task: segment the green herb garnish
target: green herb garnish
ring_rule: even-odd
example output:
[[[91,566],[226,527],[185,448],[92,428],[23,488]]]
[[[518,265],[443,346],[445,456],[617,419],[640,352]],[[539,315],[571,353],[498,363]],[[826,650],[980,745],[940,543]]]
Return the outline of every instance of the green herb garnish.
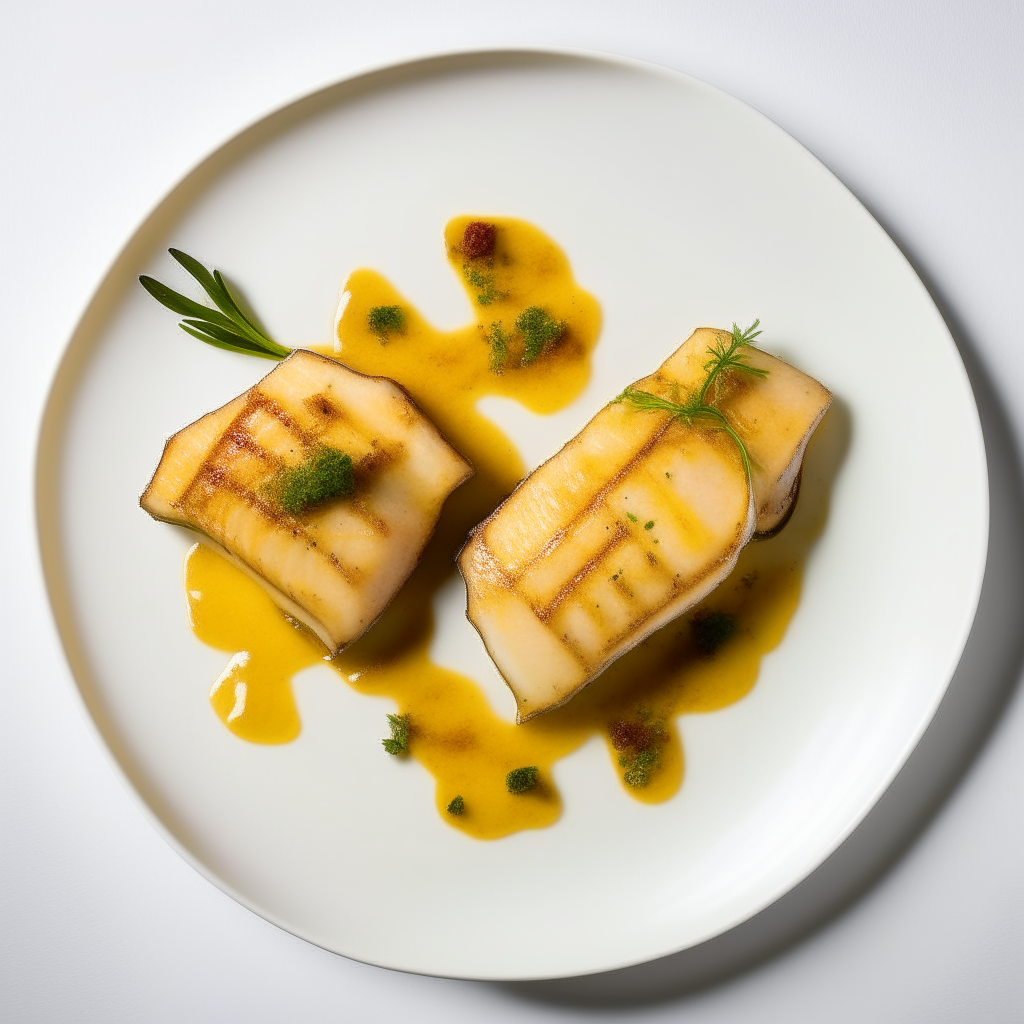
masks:
[[[463,265],[463,273],[468,283],[480,290],[476,297],[478,304],[486,306],[492,303],[499,295],[494,286],[493,274],[485,274],[478,269],[469,265]]]
[[[637,720],[617,720],[609,726],[609,738],[614,749],[621,752],[618,761],[619,767],[624,769],[623,778],[627,785],[638,788],[648,785],[652,773],[659,767],[661,758],[661,747],[667,739],[664,720],[654,720],[650,709],[642,708],[637,710]]]
[[[170,247],[169,254],[196,279],[216,305],[215,309],[188,298],[145,274],[139,277],[140,283],[158,302],[184,318],[178,325],[188,334],[215,347],[274,360],[281,360],[290,354],[290,350],[274,342],[258,324],[245,314],[231,294],[221,273],[217,269],[211,274],[201,263],[182,251]]]
[[[463,798],[461,795],[457,795],[451,800],[446,809],[448,813],[454,816],[461,816],[465,810],[465,803]]]
[[[728,345],[721,341],[708,348],[711,358],[703,365],[708,375],[698,394],[697,402],[703,404],[710,389],[715,386],[722,373],[731,370],[739,371],[763,379],[767,377],[768,370],[751,366],[745,361],[743,349],[753,346],[755,340],[763,331],[757,330],[760,321],[756,318],[749,328],[741,332],[737,325],[733,324],[732,335]]]
[[[521,794],[533,789],[537,784],[539,770],[537,766],[527,766],[514,769],[506,774],[506,787],[509,793],[516,795]]]
[[[490,370],[498,375],[502,374],[509,363],[512,343],[515,338],[522,338],[522,354],[519,361],[524,367],[536,360],[550,344],[559,339],[565,332],[567,325],[564,321],[557,321],[541,307],[533,306],[523,310],[515,320],[514,332],[505,332],[501,321],[491,324],[486,336],[490,349]],[[490,278],[470,269],[466,271],[469,283],[477,283],[477,279],[490,282]],[[478,302],[487,305],[496,294],[486,293],[478,296]]]
[[[644,529],[648,531],[652,529],[655,525],[655,520],[648,520],[644,525]]]
[[[370,331],[376,335],[382,344],[386,343],[390,332],[399,332],[403,329],[405,322],[405,315],[401,306],[397,305],[377,306],[370,309],[367,318],[367,323]]]
[[[331,499],[351,496],[355,489],[354,467],[350,456],[333,448],[323,447],[303,463],[282,472],[275,482],[278,500],[284,511],[294,516],[300,515],[309,508]]]
[[[724,643],[735,633],[736,627],[735,617],[727,613],[720,612],[702,611],[694,615],[691,620],[691,626],[695,645],[699,653],[707,658],[713,656]]]
[[[634,523],[638,522],[638,517],[630,512],[626,512],[626,516],[628,520]]]
[[[535,360],[549,344],[555,341],[564,334],[567,324],[563,321],[556,321],[547,311],[537,306],[531,306],[522,312],[517,319],[515,326],[524,336],[524,352],[522,361],[525,365]]]
[[[508,359],[509,351],[510,336],[503,331],[501,321],[491,324],[487,337],[490,348],[490,370],[498,375],[502,374]]]
[[[387,718],[392,736],[381,740],[383,747],[388,754],[397,756],[408,753],[409,745],[410,721],[408,715],[400,715],[388,714]]]
[[[717,400],[717,385],[727,372],[741,372],[763,379],[769,374],[767,370],[749,365],[745,360],[743,349],[750,347],[762,332],[758,329],[760,319],[756,319],[750,327],[742,332],[734,322],[729,344],[721,341],[708,348],[710,357],[704,365],[707,375],[698,392],[688,401],[684,403],[670,401],[631,386],[616,398],[614,402],[626,402],[638,409],[666,411],[687,423],[700,419],[708,420],[731,436],[739,449],[744,467],[749,479],[751,469],[749,456],[742,440],[722,412],[708,401],[709,392],[713,401]]]
[[[649,784],[651,774],[657,768],[660,761],[660,750],[656,748],[648,748],[638,752],[628,766],[623,776],[624,781],[629,785],[636,788],[642,788]]]

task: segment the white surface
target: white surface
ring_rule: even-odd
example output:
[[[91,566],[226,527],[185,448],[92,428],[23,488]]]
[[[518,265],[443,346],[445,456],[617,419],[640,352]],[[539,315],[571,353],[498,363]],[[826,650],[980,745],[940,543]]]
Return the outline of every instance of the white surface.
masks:
[[[764,118],[703,84],[646,65],[561,55],[447,57],[332,90],[330,106],[282,114],[277,132],[207,185],[177,217],[158,210],[101,290],[102,326],[76,335],[54,405],[62,440],[41,454],[41,478],[55,477],[60,517],[41,536],[54,557],[51,584],[71,608],[61,627],[73,648],[82,694],[127,774],[171,834],[203,869],[255,910],[323,947],[373,963],[445,976],[506,979],[568,976],[632,964],[694,945],[752,916],[820,864],[884,790],[940,701],[971,626],[984,567],[988,517],[984,450],[966,375],[943,323],[906,261],[854,199],[817,161]],[[383,271],[430,320],[466,318],[465,301],[438,245],[442,223],[467,208],[521,214],[550,230],[569,255],[577,279],[601,298],[604,325],[587,391],[557,422],[504,410],[514,441],[545,456],[630,381],[647,374],[697,324],[763,319],[762,343],[830,385],[838,405],[806,478],[835,474],[826,529],[809,554],[801,602],[782,644],[763,663],[756,690],[732,709],[681,720],[687,772],[680,796],[656,809],[625,799],[596,743],[559,763],[554,772],[567,809],[557,826],[489,843],[471,842],[437,818],[427,773],[373,755],[385,706],[352,693],[329,671],[305,673],[296,688],[304,732],[291,744],[271,748],[241,743],[215,722],[205,694],[227,657],[194,641],[182,610],[181,563],[192,538],[143,517],[135,499],[168,435],[258,380],[266,364],[182,342],[175,321],[135,284],[140,271],[179,283],[164,252],[169,244],[212,257],[242,285],[278,339],[323,342],[344,269],[365,262]],[[476,677],[480,646],[460,588],[452,586],[434,606],[446,665]],[[883,365],[892,379],[918,381],[897,405],[878,380]],[[513,721],[512,700],[498,685],[499,713]],[[480,153],[509,154],[480,174]],[[408,152],[416,152],[416,188],[409,189]]]
[[[135,222],[176,177],[223,136],[269,107],[366,61],[454,43],[473,45],[525,39],[618,49],[678,66],[734,92],[783,124],[820,156],[880,214],[941,296],[956,332],[997,378],[999,391],[979,387],[992,462],[994,563],[971,672],[880,809],[811,883],[738,939],[694,958],[573,986],[495,987],[435,982],[360,967],[301,944],[232,904],[180,862],[141,818],[80,718],[53,643],[30,546],[28,505],[9,504],[4,623],[10,634],[3,737],[3,1012],[11,1020],[318,1020],[578,1018],[595,1002],[621,1018],[727,1020],[1012,1020],[1020,1016],[1024,839],[1017,814],[1024,711],[1012,696],[980,755],[928,828],[892,870],[843,914],[828,918],[840,897],[861,891],[857,865],[898,847],[956,772],[1019,672],[1020,486],[1015,456],[996,399],[1018,408],[1024,389],[1014,283],[1021,279],[1020,132],[1020,21],[1009,5],[949,6],[693,5],[628,12],[590,5],[581,21],[568,5],[521,6],[512,25],[499,7],[434,5],[429,20],[397,6],[343,9],[292,4],[254,13],[250,7],[184,12],[177,27],[164,12],[98,6],[43,9],[5,31],[5,231],[4,276],[10,353],[5,376],[10,495],[27,495],[32,431],[47,378],[79,310]],[[829,925],[777,958],[712,990],[688,994],[695,980],[772,949],[824,917]],[[221,31],[232,24],[241,42],[225,50]]]

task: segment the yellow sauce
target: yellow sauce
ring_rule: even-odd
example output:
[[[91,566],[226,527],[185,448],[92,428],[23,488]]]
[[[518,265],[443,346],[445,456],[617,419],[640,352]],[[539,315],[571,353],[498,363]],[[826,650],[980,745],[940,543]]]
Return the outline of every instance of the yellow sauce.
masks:
[[[612,747],[610,725],[620,721],[655,734],[656,761],[645,786],[622,784],[630,795],[649,804],[667,800],[679,789],[685,764],[675,722],[680,714],[714,711],[741,699],[755,683],[762,656],[779,644],[799,600],[803,560],[824,522],[827,488],[825,473],[808,464],[802,497],[792,520],[777,537],[749,544],[732,576],[704,602],[703,609],[735,616],[736,630],[715,653],[697,648],[691,614],[670,624],[621,659],[565,706],[518,726],[496,716],[476,682],[430,661],[429,646],[434,626],[430,599],[456,570],[453,559],[471,527],[488,515],[524,475],[525,468],[511,441],[474,407],[485,394],[506,395],[541,413],[551,413],[577,398],[589,378],[589,356],[600,330],[598,302],[575,283],[565,254],[538,229],[520,220],[497,218],[497,241],[492,259],[466,260],[457,250],[470,216],[449,222],[445,234],[449,260],[469,291],[477,322],[449,333],[432,329],[379,274],[369,270],[354,271],[345,286],[351,297],[339,322],[335,354],[351,368],[399,381],[459,451],[476,466],[477,474],[450,498],[422,562],[375,627],[329,663],[359,692],[392,698],[411,723],[409,753],[435,776],[437,809],[445,821],[475,837],[488,839],[549,825],[558,819],[562,804],[551,774],[552,766],[596,733],[604,736],[621,777],[633,766],[633,752]],[[191,625],[200,640],[233,656],[211,691],[213,709],[233,733],[255,743],[283,743],[301,731],[290,680],[302,668],[321,662],[325,650],[312,634],[288,620],[260,587],[216,553],[197,545],[188,555],[185,572]],[[567,325],[564,335],[532,364],[491,372],[488,337],[495,322],[510,334],[519,312],[536,304]],[[366,324],[371,307],[401,305],[405,326],[382,343]],[[540,783],[528,793],[511,795],[504,780],[511,768],[538,766]],[[445,810],[456,794],[463,798],[465,813],[455,816]]]

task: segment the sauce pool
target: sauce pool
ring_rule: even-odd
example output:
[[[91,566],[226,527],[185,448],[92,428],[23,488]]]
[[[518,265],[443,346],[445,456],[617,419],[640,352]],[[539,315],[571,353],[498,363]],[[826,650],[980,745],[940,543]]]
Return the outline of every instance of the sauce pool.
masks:
[[[493,394],[514,398],[536,413],[552,413],[579,396],[590,377],[590,355],[601,328],[598,302],[575,282],[565,253],[539,229],[518,219],[493,218],[492,250],[481,255],[468,217],[457,217],[445,229],[446,252],[472,301],[476,322],[453,331],[436,331],[377,272],[357,269],[345,284],[350,297],[338,322],[334,354],[353,369],[397,380],[478,472],[450,497],[419,566],[377,623],[356,643],[328,662],[356,691],[391,698],[410,723],[409,753],[434,775],[436,805],[443,820],[477,838],[490,839],[554,823],[562,810],[551,767],[597,733],[603,735],[627,793],[648,804],[666,800],[679,789],[685,765],[675,720],[682,714],[715,711],[740,699],[755,685],[762,656],[779,644],[799,601],[803,562],[825,519],[826,489],[821,474],[805,466],[804,493],[789,524],[775,537],[747,545],[733,574],[697,609],[652,635],[564,706],[519,726],[499,718],[474,680],[431,661],[432,597],[457,571],[453,560],[471,528],[489,514],[527,472],[511,440],[475,408],[480,397]],[[316,637],[287,618],[257,584],[212,550],[197,544],[187,556],[184,574],[190,622],[198,639],[233,656],[210,692],[211,705],[229,730],[248,742],[287,743],[301,732],[290,679],[303,668],[324,662],[324,648]],[[525,308],[540,307],[565,329],[534,361],[521,365],[515,323]],[[538,786],[515,796],[505,789],[508,771],[527,765],[539,767]],[[402,308],[401,328],[382,334],[371,329],[371,309],[395,306]],[[446,810],[455,796],[462,796],[464,812],[455,816]],[[494,340],[511,339],[507,354]],[[501,374],[494,371],[495,358],[504,356]]]

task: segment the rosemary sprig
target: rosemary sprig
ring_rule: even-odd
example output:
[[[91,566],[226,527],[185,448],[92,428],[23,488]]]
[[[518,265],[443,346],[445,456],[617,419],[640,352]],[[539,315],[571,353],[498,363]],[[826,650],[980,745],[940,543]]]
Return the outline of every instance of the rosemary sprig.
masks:
[[[251,319],[245,314],[231,294],[221,273],[215,269],[212,274],[198,261],[180,250],[169,248],[169,254],[200,284],[217,308],[212,308],[190,299],[145,274],[139,277],[140,283],[158,302],[184,318],[178,325],[188,334],[214,347],[274,360],[281,360],[290,354],[290,350],[277,344]]]
[[[767,370],[752,366],[745,361],[743,349],[753,346],[755,340],[762,332],[757,330],[760,320],[756,318],[749,328],[742,332],[734,322],[730,342],[720,341],[708,348],[710,357],[704,365],[707,375],[700,388],[690,400],[684,402],[670,401],[630,385],[614,402],[627,402],[637,409],[665,411],[690,425],[699,418],[708,421],[729,434],[738,447],[748,480],[751,473],[751,462],[744,443],[724,414],[711,403],[717,400],[717,386],[725,373],[742,372],[763,379],[769,374]],[[711,402],[707,399],[710,391],[712,395]]]

